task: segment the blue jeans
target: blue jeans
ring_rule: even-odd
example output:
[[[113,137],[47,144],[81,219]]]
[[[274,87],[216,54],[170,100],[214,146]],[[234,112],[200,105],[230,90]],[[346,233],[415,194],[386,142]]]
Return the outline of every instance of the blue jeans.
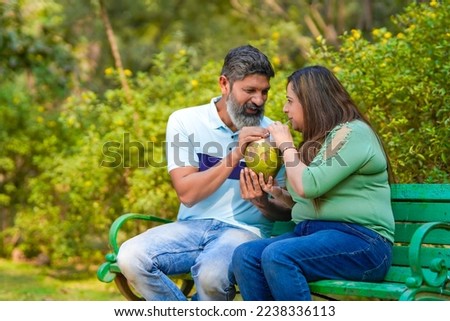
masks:
[[[392,255],[392,243],[387,240],[377,233],[360,225],[339,222],[321,221],[306,221],[298,224],[293,232],[272,238],[253,241],[240,245],[235,251],[232,261],[232,265],[238,285],[244,300],[263,301],[277,300],[292,301],[306,301],[312,299],[307,282],[323,279],[340,279],[360,281],[382,281],[390,266]]]
[[[230,269],[232,254],[236,247],[246,241],[258,239],[257,235],[244,229],[211,219],[180,221],[155,227],[128,240],[121,245],[118,255],[118,264],[123,274],[138,292],[147,300],[169,301],[180,300],[187,300],[186,297],[168,276],[178,274],[191,273],[197,290],[195,299],[202,300],[233,300],[235,293],[235,279]]]

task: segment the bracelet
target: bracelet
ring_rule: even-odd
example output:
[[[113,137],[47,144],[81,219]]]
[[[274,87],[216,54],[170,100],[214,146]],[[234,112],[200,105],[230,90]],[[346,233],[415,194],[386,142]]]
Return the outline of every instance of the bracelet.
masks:
[[[281,152],[282,155],[284,155],[284,152],[289,149],[293,149],[297,150],[298,149],[294,146],[288,146],[284,148]]]

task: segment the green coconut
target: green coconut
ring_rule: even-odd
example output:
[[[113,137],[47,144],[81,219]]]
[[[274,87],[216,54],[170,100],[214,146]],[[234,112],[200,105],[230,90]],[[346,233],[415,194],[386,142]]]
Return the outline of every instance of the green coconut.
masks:
[[[282,164],[282,158],[280,154],[279,149],[272,145],[267,139],[261,139],[250,143],[247,147],[244,153],[244,157],[247,167],[251,169],[257,173],[263,173],[265,181],[271,176],[275,177]]]

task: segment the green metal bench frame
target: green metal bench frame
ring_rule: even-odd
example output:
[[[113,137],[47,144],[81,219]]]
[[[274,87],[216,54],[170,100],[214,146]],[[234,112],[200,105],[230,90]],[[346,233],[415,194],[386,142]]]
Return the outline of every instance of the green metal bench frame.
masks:
[[[310,289],[315,296],[329,300],[421,300],[450,300],[450,184],[394,184],[392,188],[391,196],[396,225],[395,240],[392,265],[384,281],[378,283],[341,280],[323,280],[309,283]],[[143,300],[141,296],[135,292],[117,266],[116,259],[119,248],[118,237],[121,228],[126,222],[138,220],[164,224],[172,221],[154,216],[142,214],[129,213],[121,216],[114,221],[109,232],[109,245],[113,252],[106,254],[106,261],[97,269],[97,276],[100,281],[108,283],[114,281],[122,294],[129,300]],[[194,285],[190,274],[173,276],[183,293],[188,296],[192,291]],[[276,222],[272,234],[277,235],[293,229],[293,222]]]

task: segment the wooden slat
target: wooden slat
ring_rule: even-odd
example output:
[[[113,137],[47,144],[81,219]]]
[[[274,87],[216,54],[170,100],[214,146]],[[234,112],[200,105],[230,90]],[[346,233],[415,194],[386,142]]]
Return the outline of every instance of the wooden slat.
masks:
[[[375,298],[387,300],[397,300],[400,296],[407,288],[405,284],[406,280],[411,274],[409,267],[391,267],[384,281],[380,283],[370,282],[359,282],[344,280],[323,280],[309,283],[310,289],[313,294],[321,294],[329,297],[340,296],[366,298]],[[431,278],[435,274],[428,269],[424,269],[423,272],[426,277]]]
[[[392,282],[394,282],[405,283],[407,278],[412,274],[409,266],[399,267],[401,266],[391,266],[385,278],[385,281]]]
[[[395,220],[398,221],[425,222],[430,222],[434,221],[439,222],[450,222],[450,202],[448,203],[412,202],[393,202],[392,207],[394,214]]]
[[[413,234],[416,230],[416,229],[422,225],[422,223],[408,223],[396,222],[395,229],[395,241],[402,243],[409,243]],[[426,237],[424,243],[428,244],[439,245],[443,244],[450,245],[450,230],[432,230]]]
[[[323,280],[309,283],[310,289],[313,294],[324,294],[332,297],[333,295],[357,297],[370,298],[376,298],[388,300],[397,300],[400,296],[407,288],[405,284],[397,283],[382,283],[360,282],[341,280]]]
[[[392,266],[388,272],[384,280],[387,282],[404,283],[406,282],[407,278],[411,276],[412,274],[410,267],[406,267]],[[432,279],[436,276],[436,273],[429,270],[430,269],[424,268],[422,271],[425,277]],[[448,274],[450,278],[450,271],[449,270]]]
[[[448,202],[450,199],[450,184],[393,184],[391,187],[391,198],[394,200],[411,200],[434,201],[438,201],[443,200]]]
[[[450,248],[426,247],[421,248],[421,265],[424,267],[428,267],[432,259],[437,258],[443,258],[445,261],[447,266],[450,266]],[[409,252],[408,254],[409,247],[403,246],[394,246],[393,251],[393,260],[392,265],[405,266],[409,266]]]

